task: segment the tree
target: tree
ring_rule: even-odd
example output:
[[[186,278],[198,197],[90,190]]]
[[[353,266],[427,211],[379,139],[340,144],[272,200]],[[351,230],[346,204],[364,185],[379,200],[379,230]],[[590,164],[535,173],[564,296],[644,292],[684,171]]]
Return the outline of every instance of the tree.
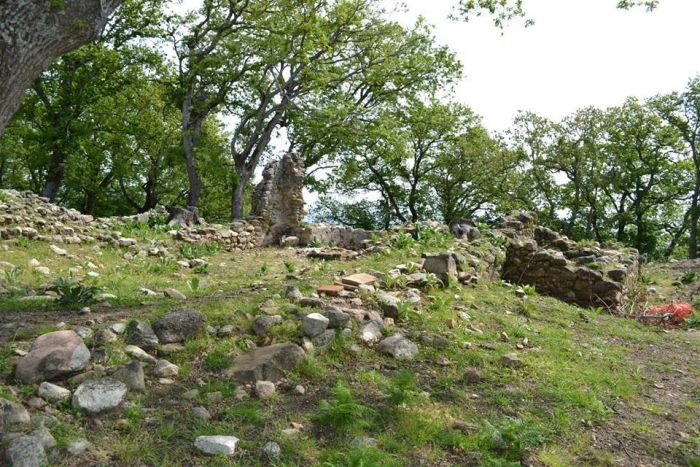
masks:
[[[110,16],[122,2],[122,0],[63,0],[59,2],[32,0],[4,0],[0,5],[0,22],[2,29],[0,36],[0,136],[19,106],[24,92],[45,68],[61,55],[80,46],[96,40],[100,35]]]
[[[692,163],[693,177],[693,185],[690,206],[685,216],[689,230],[688,249],[688,256],[693,259],[698,257],[698,223],[700,219],[700,75],[689,81],[684,93],[674,93],[664,96],[657,96],[652,102],[654,109],[666,122],[678,131],[685,144],[686,155]]]
[[[184,18],[176,18],[170,34],[177,61],[177,73],[173,93],[181,110],[182,144],[189,184],[187,206],[198,207],[203,185],[199,173],[196,154],[205,120],[219,110],[230,99],[234,84],[238,82],[251,67],[256,66],[255,51],[247,48],[250,44],[243,32],[254,27],[255,19],[266,10],[266,2],[252,2],[248,0],[205,0],[199,12],[187,14]]]

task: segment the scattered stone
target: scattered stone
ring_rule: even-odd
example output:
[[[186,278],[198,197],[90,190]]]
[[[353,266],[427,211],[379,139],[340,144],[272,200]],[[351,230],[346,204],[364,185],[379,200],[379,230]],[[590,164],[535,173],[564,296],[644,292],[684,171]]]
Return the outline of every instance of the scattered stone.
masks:
[[[344,285],[332,284],[327,285],[323,285],[318,288],[317,291],[319,295],[335,296],[339,296],[345,289]]]
[[[219,391],[216,391],[212,392],[208,392],[206,396],[208,401],[211,402],[219,402],[224,399],[223,398],[223,393]]]
[[[145,382],[145,377],[142,364],[139,360],[134,360],[116,370],[112,375],[113,378],[125,384],[129,390],[139,392],[144,392],[146,387]]]
[[[324,307],[325,304],[323,300],[317,297],[305,297],[300,300],[299,301],[299,305],[303,307],[316,308],[320,308]]]
[[[46,276],[50,275],[50,269],[47,267],[43,266],[39,266],[34,268],[34,271],[39,274],[42,275]]]
[[[379,351],[385,354],[390,355],[399,360],[412,360],[418,352],[417,346],[412,342],[406,338],[400,335],[393,335],[395,336],[388,337],[381,341],[377,347]]]
[[[17,380],[25,384],[38,383],[42,381],[47,381],[79,371],[85,368],[90,358],[90,353],[80,337],[74,331],[65,330],[48,333],[38,337],[34,342],[29,353],[20,360],[16,367],[15,376]]]
[[[56,254],[60,256],[65,256],[67,255],[67,251],[55,245],[51,244],[50,246],[49,244],[49,249]]]
[[[287,237],[283,237],[280,241],[280,246],[285,247],[295,247],[299,245],[299,238],[295,236],[285,236]]]
[[[502,356],[500,360],[502,365],[511,368],[521,368],[525,365],[515,353],[509,353]]]
[[[278,443],[274,442],[275,441],[271,441],[266,443],[263,447],[262,451],[265,457],[269,460],[273,461],[279,459],[281,456],[281,448]]]
[[[101,379],[88,381],[80,385],[75,391],[73,395],[72,404],[74,408],[84,410],[90,413],[99,413],[116,408],[123,401],[128,389],[126,385],[120,381],[110,378],[103,378]]]
[[[235,330],[235,326],[228,324],[230,325],[225,325],[219,328],[217,332],[217,336],[220,337],[229,337],[234,334]]]
[[[479,384],[482,380],[481,374],[478,369],[472,367],[467,369],[465,373],[463,378],[466,383],[471,384]]]
[[[30,417],[28,412],[23,406],[5,399],[0,399],[0,433],[6,433],[15,430],[24,428],[30,424]]]
[[[140,348],[140,347],[132,345],[127,345],[124,350],[126,354],[136,359],[146,363],[153,364],[157,363],[157,359]]]
[[[239,439],[233,436],[227,436],[217,435],[215,436],[201,436],[197,437],[194,444],[197,449],[206,454],[211,455],[223,455],[230,456],[234,454],[237,445],[239,441]]]
[[[40,384],[38,388],[38,396],[48,402],[53,404],[57,404],[61,403],[70,398],[71,394],[71,391],[67,389],[62,387],[45,381]]]
[[[159,344],[159,340],[152,328],[147,322],[137,320],[133,320],[127,325],[125,343],[137,346],[143,349],[155,349]]]
[[[168,288],[163,291],[163,292],[166,297],[172,298],[178,300],[186,300],[187,298],[183,293],[176,289],[172,288]]]
[[[97,333],[96,340],[101,343],[109,343],[118,341],[118,336],[111,330],[107,328],[101,330]]]
[[[328,328],[332,329],[341,328],[345,327],[348,323],[350,319],[349,315],[338,308],[332,306],[330,307],[326,307],[322,313],[329,321]]]
[[[89,338],[93,336],[93,332],[89,327],[83,326],[78,326],[73,330],[83,339]]]
[[[275,384],[270,381],[257,381],[255,388],[256,394],[259,398],[263,399],[267,399],[271,397],[275,394],[276,390]]]
[[[183,398],[190,400],[197,398],[199,395],[199,390],[197,389],[192,389],[183,393]]]
[[[363,273],[358,273],[343,278],[342,281],[345,285],[346,284],[353,286],[358,287],[362,285],[372,285],[377,282],[377,278],[371,274]]]
[[[179,372],[179,367],[176,365],[166,360],[162,359],[157,361],[155,368],[153,370],[153,374],[158,377],[165,377],[165,378],[177,376]]]
[[[379,291],[375,296],[377,300],[379,307],[383,311],[385,316],[395,319],[399,318],[399,312],[400,300],[396,297],[383,291]]]
[[[241,383],[253,383],[257,381],[264,380],[275,382],[283,378],[286,372],[292,370],[303,361],[305,357],[304,352],[300,347],[292,343],[282,343],[260,348],[245,354],[240,355],[235,358],[231,367],[225,371],[225,375]]]
[[[79,456],[83,454],[92,448],[92,444],[87,440],[83,438],[81,438],[73,441],[68,445],[67,450],[68,453],[73,456]]]
[[[382,324],[376,321],[371,321],[366,324],[363,327],[360,334],[360,338],[363,342],[368,343],[373,343],[379,341],[383,336],[381,331],[382,327]]]
[[[302,317],[301,322],[301,326],[302,332],[306,335],[310,337],[314,337],[319,335],[323,333],[327,328],[329,324],[329,319],[323,315],[319,313],[312,313]]]
[[[206,318],[202,313],[192,310],[177,310],[169,313],[157,320],[153,326],[153,330],[158,337],[160,342],[165,344],[172,343],[179,343],[196,337],[205,331],[205,324]]]
[[[238,386],[234,391],[234,398],[237,400],[242,400],[246,399],[250,396],[249,395],[245,388]]]
[[[443,283],[447,284],[451,277],[456,279],[457,275],[457,269],[453,254],[451,253],[442,253],[438,254],[424,254],[425,261],[423,265],[425,272],[435,274]]]
[[[29,435],[22,435],[11,440],[6,450],[5,457],[8,466],[19,467],[43,467],[49,465],[46,453],[41,441],[37,437]]]
[[[126,324],[124,323],[115,323],[110,326],[110,328],[114,333],[119,335],[123,333],[126,329]]]
[[[212,417],[209,411],[205,408],[201,406],[196,406],[191,409],[192,415],[197,418],[203,420],[210,420]]]
[[[268,335],[272,327],[280,324],[283,322],[283,318],[279,315],[272,316],[258,316],[255,320],[253,324],[252,329],[253,333],[260,337],[264,337]]]
[[[351,442],[351,446],[372,447],[378,447],[378,440],[375,438],[364,436],[359,436],[354,438]]]
[[[303,385],[298,385],[294,387],[294,392],[299,395],[304,395],[306,391],[306,390]]]
[[[292,301],[297,301],[302,300],[303,296],[297,285],[292,284],[286,286],[285,293],[286,298],[287,298]]]

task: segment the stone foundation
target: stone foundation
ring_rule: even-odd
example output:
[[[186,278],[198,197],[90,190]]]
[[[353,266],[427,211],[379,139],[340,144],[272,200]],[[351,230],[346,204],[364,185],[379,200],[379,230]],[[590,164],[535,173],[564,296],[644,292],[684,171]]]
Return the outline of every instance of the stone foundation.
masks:
[[[300,234],[300,245],[306,246],[316,240],[323,245],[334,245],[338,247],[353,250],[357,250],[366,248],[370,245],[373,232],[362,229],[356,229],[351,227],[325,224],[313,224],[305,227]],[[381,235],[375,231],[374,234]]]
[[[506,235],[511,237],[506,249],[506,257],[502,272],[502,278],[512,283],[531,285],[535,287],[538,293],[555,297],[563,301],[585,307],[603,307],[609,310],[621,310],[625,305],[628,293],[638,280],[640,268],[640,260],[638,252],[633,249],[614,250],[604,248],[597,244],[582,246],[564,236],[544,227],[534,227],[533,218],[527,218],[525,223],[517,215],[507,218],[503,224]]]

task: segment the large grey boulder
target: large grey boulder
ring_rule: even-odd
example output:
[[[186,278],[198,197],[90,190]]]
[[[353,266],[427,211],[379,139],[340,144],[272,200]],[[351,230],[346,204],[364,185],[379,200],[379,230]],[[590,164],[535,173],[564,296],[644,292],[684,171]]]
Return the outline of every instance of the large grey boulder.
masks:
[[[260,337],[264,337],[268,335],[272,327],[281,324],[283,320],[282,316],[278,315],[271,316],[258,316],[255,320],[253,324],[252,329],[253,333]]]
[[[159,340],[151,326],[146,322],[137,320],[133,320],[127,325],[125,343],[133,345],[146,349],[155,349],[159,344]]]
[[[29,353],[20,360],[16,367],[15,376],[18,381],[29,384],[50,380],[76,372],[85,368],[90,358],[90,352],[81,339],[74,331],[66,330],[52,332],[39,336],[34,342]]]
[[[226,370],[225,375],[241,383],[254,383],[261,380],[276,382],[283,378],[287,371],[292,370],[304,360],[305,356],[304,352],[302,348],[292,343],[281,343],[259,348],[238,356],[234,360],[232,366]]]
[[[84,410],[90,413],[99,413],[113,409],[119,406],[122,402],[127,392],[127,386],[123,383],[112,378],[103,378],[101,379],[88,381],[78,386],[73,395],[72,404],[74,408]]]
[[[170,312],[156,321],[152,327],[159,340],[163,344],[184,342],[204,333],[206,324],[206,317],[201,313],[197,311],[184,309]]]
[[[400,360],[412,360],[418,352],[418,347],[412,342],[403,336],[397,335],[393,335],[395,336],[387,337],[378,344],[377,349],[381,352]]]

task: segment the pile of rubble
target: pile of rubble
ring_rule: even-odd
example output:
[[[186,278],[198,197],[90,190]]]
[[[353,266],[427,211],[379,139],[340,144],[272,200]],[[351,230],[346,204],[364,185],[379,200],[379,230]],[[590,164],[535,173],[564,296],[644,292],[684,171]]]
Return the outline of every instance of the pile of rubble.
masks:
[[[506,257],[502,273],[502,278],[512,283],[533,285],[539,293],[555,297],[563,301],[586,307],[603,307],[610,310],[623,310],[629,290],[637,283],[640,269],[640,258],[637,250],[629,248],[619,250],[604,248],[596,243],[583,246],[547,228],[535,225],[536,218],[534,214],[518,213],[506,218],[502,224],[501,231],[510,238],[506,250]]]

